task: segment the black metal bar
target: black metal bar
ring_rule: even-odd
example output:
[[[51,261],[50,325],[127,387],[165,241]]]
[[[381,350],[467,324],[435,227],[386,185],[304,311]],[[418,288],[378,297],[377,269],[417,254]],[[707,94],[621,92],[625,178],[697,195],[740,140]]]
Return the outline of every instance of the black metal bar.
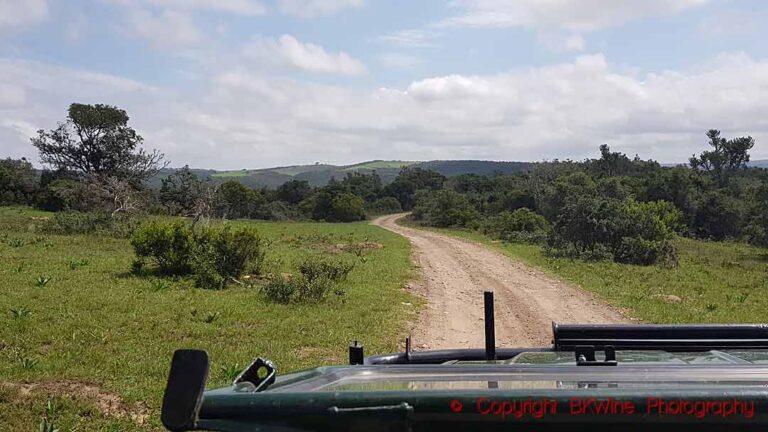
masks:
[[[365,365],[401,364],[439,364],[450,361],[481,361],[486,359],[486,353],[484,349],[449,349],[445,350],[412,351],[408,357],[405,352],[371,356],[365,359]],[[503,360],[510,359],[521,353],[528,352],[553,352],[552,348],[498,348],[496,351],[496,356],[498,360]]]
[[[496,360],[495,329],[494,302],[492,291],[484,291],[484,309],[485,315],[484,319],[485,323],[485,340],[486,360]]]
[[[349,346],[349,365],[360,365],[364,364],[364,349],[362,344],[355,340]]]
[[[593,346],[597,349],[603,349],[607,346],[612,346],[618,349],[684,351],[702,351],[722,349],[768,349],[768,325],[762,324],[753,325],[747,324],[681,325],[599,325],[553,324],[554,349],[562,351],[572,351],[575,346],[588,345]]]

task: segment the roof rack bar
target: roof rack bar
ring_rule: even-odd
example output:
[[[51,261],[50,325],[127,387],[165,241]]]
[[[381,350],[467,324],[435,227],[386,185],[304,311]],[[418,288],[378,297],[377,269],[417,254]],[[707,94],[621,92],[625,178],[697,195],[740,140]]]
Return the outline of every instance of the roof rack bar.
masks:
[[[722,324],[700,325],[628,325],[606,324],[561,324],[553,323],[553,344],[556,351],[571,351],[577,346],[590,345],[602,350],[606,346],[613,346],[617,349],[651,350],[658,349],[670,351],[704,351],[722,349],[760,349],[768,348],[768,324]]]

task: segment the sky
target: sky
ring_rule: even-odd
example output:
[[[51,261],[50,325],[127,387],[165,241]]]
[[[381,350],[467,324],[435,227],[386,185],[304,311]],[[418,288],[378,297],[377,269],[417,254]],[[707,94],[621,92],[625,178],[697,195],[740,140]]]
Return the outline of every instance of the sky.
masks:
[[[160,149],[173,166],[221,169],[259,168],[310,163],[348,164],[373,159],[419,160],[472,159],[527,161],[595,158],[602,143],[617,151],[667,163],[682,162],[707,147],[706,129],[721,129],[726,137],[750,135],[756,139],[752,159],[768,158],[768,17],[768,2],[761,0],[43,0],[0,0],[0,157],[25,157],[38,165],[38,157],[29,140],[39,129],[51,129],[65,119],[69,103],[104,103],[125,109],[148,149]]]

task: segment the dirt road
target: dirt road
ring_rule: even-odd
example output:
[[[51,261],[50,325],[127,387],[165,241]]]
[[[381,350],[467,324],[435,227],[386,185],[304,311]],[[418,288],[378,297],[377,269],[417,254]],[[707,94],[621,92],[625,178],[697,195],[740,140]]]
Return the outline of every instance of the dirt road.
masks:
[[[497,345],[509,347],[548,346],[551,342],[551,322],[572,323],[614,323],[626,321],[624,317],[616,310],[594,299],[590,294],[552,278],[539,271],[478,244],[423,230],[405,227],[395,223],[404,214],[379,217],[373,223],[408,238],[413,245],[414,259],[423,272],[423,279],[416,290],[428,301],[412,331],[414,347],[422,349],[463,348],[467,347],[480,348],[484,347],[483,324],[483,290],[494,290]]]

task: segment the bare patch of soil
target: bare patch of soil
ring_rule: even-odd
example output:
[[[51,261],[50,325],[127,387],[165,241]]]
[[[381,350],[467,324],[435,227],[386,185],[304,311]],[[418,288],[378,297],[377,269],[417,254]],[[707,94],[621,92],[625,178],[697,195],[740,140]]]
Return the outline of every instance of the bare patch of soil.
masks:
[[[0,387],[13,389],[22,397],[31,397],[37,395],[45,395],[59,397],[67,397],[77,399],[93,400],[101,413],[106,416],[131,420],[138,424],[144,424],[149,417],[151,412],[149,408],[143,403],[127,404],[119,395],[104,391],[96,385],[89,383],[67,380],[35,383],[0,382]]]

